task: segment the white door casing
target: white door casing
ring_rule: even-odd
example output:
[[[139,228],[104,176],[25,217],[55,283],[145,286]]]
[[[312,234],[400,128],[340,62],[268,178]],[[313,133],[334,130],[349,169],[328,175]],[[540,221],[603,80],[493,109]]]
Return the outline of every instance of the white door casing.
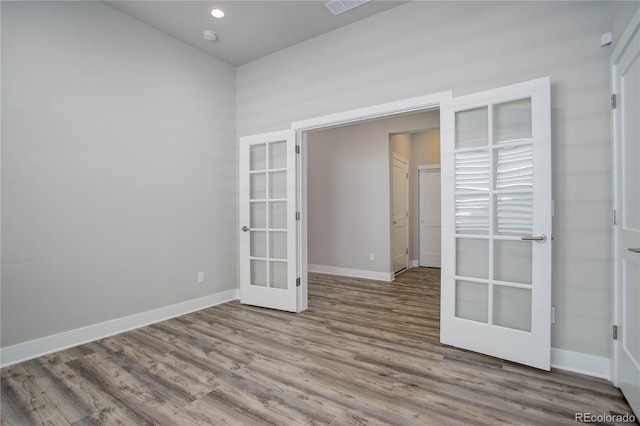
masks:
[[[392,156],[392,213],[391,236],[392,272],[397,273],[407,269],[409,265],[408,240],[409,225],[408,208],[408,160],[401,156],[394,153]]]
[[[295,135],[292,130],[283,131],[250,136],[240,138],[239,157],[239,211],[240,303],[294,312],[300,311],[297,295],[299,289],[296,285],[297,266],[296,185],[296,164]]]
[[[442,343],[494,356],[546,370],[550,369],[551,249],[552,211],[551,182],[550,82],[549,77],[455,98],[441,105],[442,247],[441,336]]]
[[[613,383],[620,388],[636,416],[640,418],[640,119],[640,12],[637,12],[635,21],[623,37],[620,49],[616,49],[612,57],[612,92],[616,94],[616,108],[612,111],[613,131],[613,158],[614,206],[615,218],[613,231],[614,283],[614,323],[618,327],[617,338],[613,346]]]
[[[441,192],[440,165],[436,166],[424,166],[419,168],[419,223],[420,251],[419,266],[440,268],[441,264]]]

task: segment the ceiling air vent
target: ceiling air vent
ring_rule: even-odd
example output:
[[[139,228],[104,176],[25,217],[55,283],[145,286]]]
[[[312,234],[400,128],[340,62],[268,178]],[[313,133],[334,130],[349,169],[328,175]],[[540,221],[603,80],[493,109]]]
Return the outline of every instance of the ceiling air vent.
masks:
[[[371,0],[332,0],[324,4],[334,15],[338,15],[345,12],[362,5],[366,3]]]

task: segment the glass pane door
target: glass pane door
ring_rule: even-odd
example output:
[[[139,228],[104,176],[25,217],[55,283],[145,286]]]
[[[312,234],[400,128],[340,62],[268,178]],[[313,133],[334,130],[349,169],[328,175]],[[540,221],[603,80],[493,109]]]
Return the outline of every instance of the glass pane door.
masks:
[[[550,366],[551,230],[551,150],[550,127],[550,83],[548,77],[518,84],[454,98],[441,106],[442,242],[441,342],[548,370]]]
[[[240,161],[240,218],[241,232],[240,236],[241,274],[241,302],[270,308],[296,311],[296,260],[295,240],[296,236],[295,217],[295,142],[292,132],[287,131],[241,138]]]

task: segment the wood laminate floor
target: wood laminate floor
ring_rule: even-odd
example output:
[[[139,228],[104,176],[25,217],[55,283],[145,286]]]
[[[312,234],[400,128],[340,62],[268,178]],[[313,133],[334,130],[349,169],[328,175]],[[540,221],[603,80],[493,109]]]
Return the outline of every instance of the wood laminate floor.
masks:
[[[573,425],[575,413],[631,413],[620,392],[607,381],[560,371],[544,372],[439,344],[439,269],[416,268],[401,274],[393,284],[312,273],[309,282],[309,310],[298,315],[241,305],[235,301],[2,369],[1,425],[88,425],[92,424],[159,425],[312,425],[485,425],[508,424],[547,425]]]

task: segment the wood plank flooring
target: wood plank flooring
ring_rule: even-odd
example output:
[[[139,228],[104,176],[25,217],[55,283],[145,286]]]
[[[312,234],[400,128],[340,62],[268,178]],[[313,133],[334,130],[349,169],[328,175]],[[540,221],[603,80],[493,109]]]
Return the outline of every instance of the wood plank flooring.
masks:
[[[560,371],[544,372],[439,344],[439,270],[418,268],[402,273],[393,284],[312,273],[309,279],[309,311],[293,314],[229,303],[2,369],[1,374],[1,425],[91,425],[95,424],[154,425],[485,425],[507,424],[552,425],[574,424],[574,412],[630,414],[630,409],[619,391],[606,381]]]

